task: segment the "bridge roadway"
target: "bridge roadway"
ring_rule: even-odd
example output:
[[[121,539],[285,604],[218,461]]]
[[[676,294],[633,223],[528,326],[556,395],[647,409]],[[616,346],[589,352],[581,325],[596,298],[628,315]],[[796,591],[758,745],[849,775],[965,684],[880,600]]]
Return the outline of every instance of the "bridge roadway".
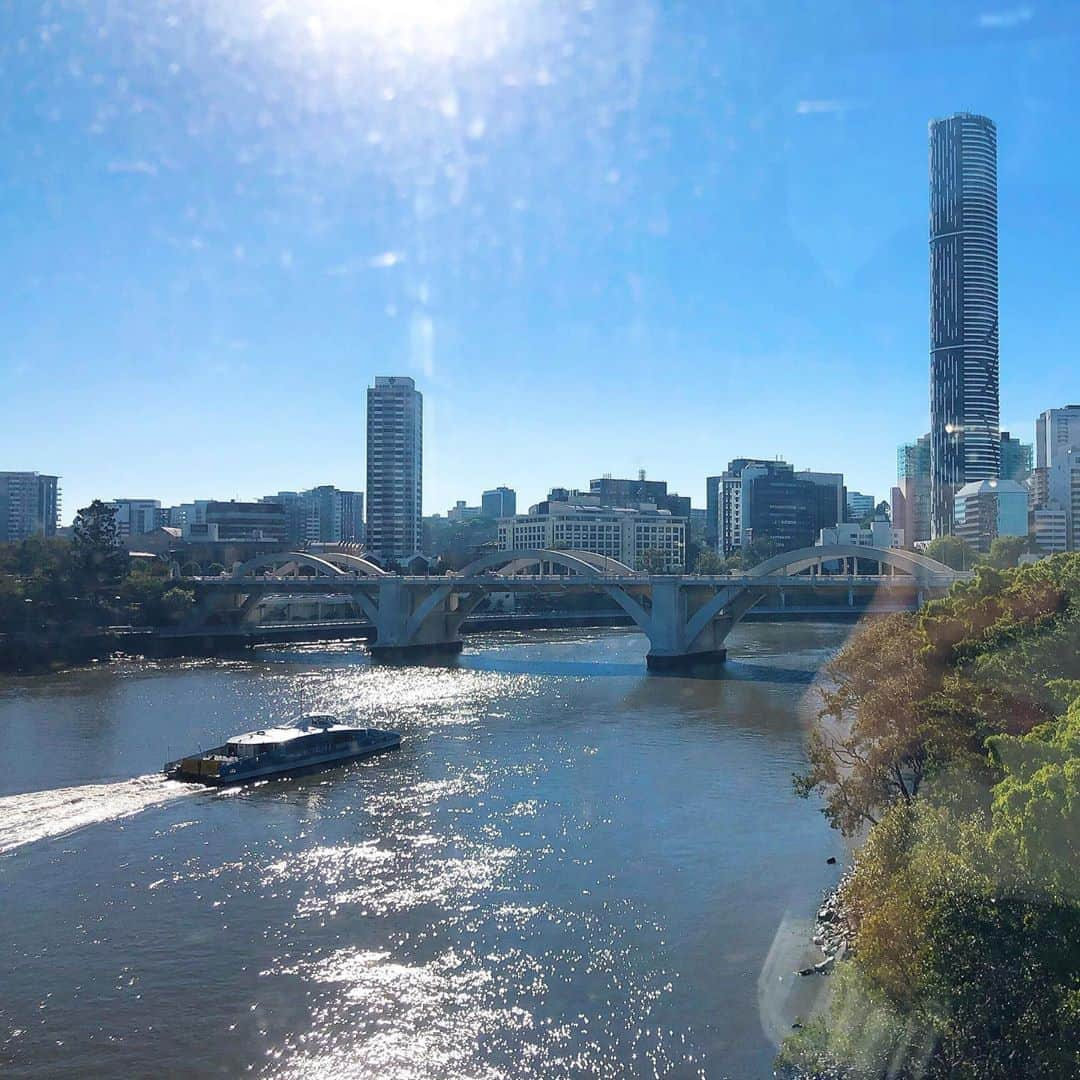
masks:
[[[650,575],[589,552],[534,549],[495,553],[481,558],[459,573],[440,576],[390,575],[369,560],[342,552],[287,552],[265,555],[236,566],[231,576],[190,579],[197,601],[193,621],[180,630],[193,633],[256,622],[267,600],[284,597],[342,597],[376,629],[371,651],[376,659],[402,661],[461,650],[461,625],[486,595],[493,592],[602,593],[612,599],[649,638],[648,665],[655,669],[678,667],[704,660],[722,660],[726,654],[725,640],[732,627],[768,594],[780,596],[793,587],[846,592],[850,604],[854,589],[910,590],[920,605],[929,597],[943,594],[956,581],[967,577],[917,553],[843,545],[788,552],[739,575]],[[859,566],[857,561],[875,563],[891,572],[872,575],[826,573],[827,565]]]

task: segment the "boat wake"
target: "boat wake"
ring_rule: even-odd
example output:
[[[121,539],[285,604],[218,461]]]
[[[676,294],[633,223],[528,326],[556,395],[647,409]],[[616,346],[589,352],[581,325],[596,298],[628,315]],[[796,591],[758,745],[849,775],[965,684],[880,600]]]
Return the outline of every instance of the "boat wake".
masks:
[[[164,779],[155,773],[115,783],[88,785],[27,793],[0,798],[0,854],[4,854],[30,843],[67,834],[90,825],[129,817],[151,807],[167,803],[197,790],[190,785]]]

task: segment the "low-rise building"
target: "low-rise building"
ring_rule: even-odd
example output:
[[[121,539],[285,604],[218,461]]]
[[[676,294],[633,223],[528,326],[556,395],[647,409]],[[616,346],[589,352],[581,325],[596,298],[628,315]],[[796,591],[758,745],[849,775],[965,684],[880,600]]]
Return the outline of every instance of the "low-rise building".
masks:
[[[454,507],[450,508],[447,512],[446,517],[448,521],[458,523],[482,516],[482,508],[479,506],[467,506],[464,500],[457,500]]]
[[[530,513],[502,519],[499,523],[499,549],[504,550],[553,548],[584,551],[612,558],[637,569],[661,566],[665,572],[679,572],[684,568],[687,524],[685,519],[674,516],[667,510],[606,507],[565,502],[549,499],[531,508]]]
[[[116,523],[120,537],[125,540],[152,532],[163,524],[165,519],[160,500],[131,498],[113,499],[109,504],[116,509]]]
[[[903,529],[893,526],[888,520],[876,519],[866,525],[856,522],[845,522],[821,530],[817,542],[817,546],[843,545],[870,546],[884,549],[893,548],[903,548],[905,540]]]

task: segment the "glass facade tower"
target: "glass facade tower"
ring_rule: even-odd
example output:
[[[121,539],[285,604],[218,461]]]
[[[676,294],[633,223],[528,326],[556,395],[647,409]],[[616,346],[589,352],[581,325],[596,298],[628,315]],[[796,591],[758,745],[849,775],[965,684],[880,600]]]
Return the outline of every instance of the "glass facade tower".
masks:
[[[953,497],[959,485],[1000,477],[997,204],[997,141],[995,124],[986,117],[962,113],[929,124],[930,211],[931,493],[932,532],[937,537],[953,530]]]

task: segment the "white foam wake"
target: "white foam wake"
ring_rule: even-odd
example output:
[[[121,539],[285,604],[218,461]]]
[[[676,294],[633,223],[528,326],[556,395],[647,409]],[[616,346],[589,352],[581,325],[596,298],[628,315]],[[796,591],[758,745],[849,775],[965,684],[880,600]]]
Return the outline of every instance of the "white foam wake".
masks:
[[[66,834],[90,825],[131,816],[151,807],[169,802],[198,790],[192,785],[166,780],[155,773],[116,783],[89,785],[33,792],[0,798],[0,853],[5,853],[30,843]]]

